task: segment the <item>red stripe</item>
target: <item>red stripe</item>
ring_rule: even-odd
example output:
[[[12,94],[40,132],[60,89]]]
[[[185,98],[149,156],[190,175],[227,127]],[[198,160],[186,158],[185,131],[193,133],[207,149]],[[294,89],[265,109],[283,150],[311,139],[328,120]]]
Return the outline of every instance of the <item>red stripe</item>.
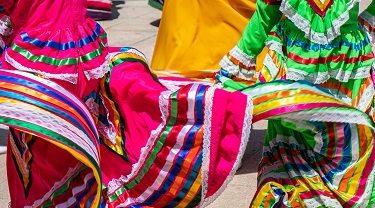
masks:
[[[280,39],[281,42],[282,40],[281,36],[279,36],[279,34],[274,31],[273,31],[268,34],[271,36],[273,36],[279,39]]]
[[[326,9],[322,10],[318,7],[314,1],[315,0],[307,0],[307,1],[309,4],[316,12],[317,13],[322,17],[324,17],[327,11],[333,3],[333,0],[330,0],[328,4],[325,8]]]
[[[262,0],[265,4],[272,5],[281,5],[281,0]]]
[[[332,103],[328,103],[324,102],[322,103],[305,103],[297,104],[290,106],[285,106],[277,108],[264,112],[254,116],[253,119],[253,123],[265,119],[267,119],[276,115],[278,115],[288,113],[293,113],[301,111],[303,111],[306,109],[310,109],[310,108],[314,109],[323,107],[327,108],[334,107],[342,107],[342,104]]]
[[[59,195],[52,199],[52,201],[54,205],[58,205],[65,202],[69,200],[69,198],[73,197],[73,190],[74,188],[82,186],[85,182],[84,183],[84,179],[88,173],[89,174],[92,170],[89,168],[87,168],[85,169],[79,173],[80,174],[76,177],[71,181],[70,181],[68,189],[65,192],[64,190],[64,194]],[[75,193],[74,196],[76,196],[85,191],[85,190],[91,188],[86,186],[88,185],[86,184],[84,189],[79,193]],[[94,176],[90,177],[93,178]],[[86,181],[89,182],[90,180]],[[74,202],[77,203],[77,202],[78,201]]]
[[[345,64],[349,64],[354,63],[365,61],[374,58],[374,54],[373,53],[369,53],[366,55],[362,55],[358,57],[348,58],[347,59],[346,54],[341,54],[338,56],[332,55],[327,57],[311,58],[305,59],[296,54],[290,52],[288,55],[288,58],[293,60],[299,63],[304,64],[326,64],[330,62],[335,62],[344,61]]]
[[[154,163],[147,172],[140,180],[131,190],[125,191],[122,195],[117,198],[119,199],[111,203],[110,202],[110,207],[115,207],[122,203],[129,197],[136,198],[143,194],[145,190],[153,184],[159,175],[160,169],[164,166],[166,162],[166,158],[167,158],[170,152],[170,148],[163,147],[160,151],[156,156],[157,158]],[[186,113],[188,109],[188,103],[187,98],[189,90],[190,92],[191,85],[186,87],[181,88],[178,94],[177,93],[178,107],[177,118],[176,122],[168,135],[163,146],[170,147],[173,147],[176,142],[176,139],[182,128],[186,125],[187,121],[187,115]],[[168,178],[165,176],[164,180]],[[135,178],[139,175],[138,174]]]

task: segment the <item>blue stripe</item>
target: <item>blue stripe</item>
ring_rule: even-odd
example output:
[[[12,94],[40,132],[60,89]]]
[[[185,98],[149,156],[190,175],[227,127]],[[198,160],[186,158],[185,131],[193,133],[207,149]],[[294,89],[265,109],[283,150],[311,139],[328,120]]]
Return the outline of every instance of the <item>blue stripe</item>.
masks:
[[[30,43],[40,48],[48,47],[53,48],[59,50],[66,50],[74,48],[76,48],[76,41],[71,41],[66,43],[62,43],[50,40],[44,42],[40,40],[37,38],[30,38],[26,32],[24,32],[20,34],[20,35],[23,41],[26,42]],[[96,24],[96,28],[93,32],[93,34],[84,38],[78,41],[78,48],[80,48],[92,42],[95,42],[97,37],[100,35],[101,30],[100,26],[97,22]]]
[[[349,124],[345,123],[344,124],[344,138],[336,138],[339,139],[344,139],[344,147],[342,152],[341,153],[341,159],[340,161],[334,169],[330,169],[326,175],[327,178],[332,184],[334,176],[339,172],[343,172],[350,164],[352,159],[351,144],[351,140],[352,134],[351,129]],[[331,166],[330,166],[331,168],[333,167]]]
[[[51,90],[44,87],[36,83],[19,78],[16,78],[12,76],[8,76],[3,74],[0,74],[0,80],[4,80],[6,82],[14,83],[14,84],[27,87],[33,89],[37,91],[43,92],[43,93],[55,98],[65,103],[71,107],[81,115],[89,126],[91,131],[94,133],[96,141],[99,142],[99,137],[97,131],[95,127],[90,121],[90,120],[86,115],[81,108],[80,108],[74,103],[64,97],[59,93],[58,94],[55,90]]]
[[[95,177],[93,177],[87,182],[86,187],[86,189],[81,193],[75,197],[76,199],[76,201],[73,207],[77,208],[81,207],[78,205],[80,205],[79,203],[83,197],[85,197],[88,192],[89,192],[91,187],[94,183],[95,181],[96,183]],[[96,195],[95,193],[94,195]]]
[[[10,91],[1,90],[0,88],[0,97],[13,99],[15,100],[19,100],[19,101],[28,103],[42,108],[50,112],[55,112],[55,113],[64,117],[74,124],[78,127],[78,129],[84,130],[84,126],[79,122],[77,122],[77,119],[73,117],[61,110],[41,102],[33,99],[29,97]],[[90,138],[89,134],[85,131],[83,132]]]
[[[171,186],[175,180],[176,175],[182,171],[182,164],[188,153],[190,152],[194,142],[195,136],[203,124],[203,114],[202,110],[203,106],[202,102],[204,98],[205,92],[208,86],[200,85],[197,90],[196,97],[194,101],[196,103],[195,110],[195,118],[196,116],[195,124],[191,128],[189,132],[185,143],[182,149],[177,157],[175,164],[163,184],[162,184],[160,189],[156,191],[149,197],[147,201],[143,203],[138,205],[134,205],[133,207],[141,207],[145,205],[151,205],[157,201],[162,195],[168,192]],[[185,186],[184,184],[185,189],[189,190],[191,185],[194,181],[186,181]],[[195,168],[199,170],[199,168],[201,165],[201,159],[198,159],[196,164],[194,164]],[[193,176],[194,180],[199,171],[195,172],[191,171],[189,179]],[[189,96],[187,99],[190,100]]]
[[[178,193],[177,197],[172,200],[169,204],[168,206],[170,207],[174,207],[184,199],[186,198],[186,196],[197,177],[201,167],[202,163],[202,151],[201,151],[194,164],[192,171],[183,187]]]
[[[359,51],[370,44],[368,37],[366,37],[358,43],[354,43],[342,40],[333,43],[327,44],[319,44],[308,42],[308,43],[301,40],[294,40],[289,38],[285,33],[281,25],[277,23],[277,32],[279,32],[281,37],[283,38],[283,42],[287,44],[288,48],[294,45],[302,48],[307,51],[314,50],[312,51],[329,50],[336,48],[340,48],[344,46],[346,46],[353,50],[353,49]]]

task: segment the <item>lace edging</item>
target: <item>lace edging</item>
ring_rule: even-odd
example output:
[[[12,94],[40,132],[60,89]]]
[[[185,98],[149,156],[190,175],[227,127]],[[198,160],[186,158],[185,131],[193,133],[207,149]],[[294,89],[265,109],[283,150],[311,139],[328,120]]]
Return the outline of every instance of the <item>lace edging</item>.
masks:
[[[229,55],[233,57],[239,61],[244,65],[247,67],[250,67],[255,66],[256,62],[256,58],[253,56],[251,56],[242,51],[238,46],[235,46],[234,48],[229,51]]]
[[[220,63],[221,68],[226,70],[229,72],[229,76],[235,76],[241,79],[246,80],[252,80],[252,77],[255,75],[256,71],[257,70],[247,70],[243,68],[238,65],[236,65],[231,61],[229,59],[226,55],[220,62],[219,65]]]
[[[159,106],[161,113],[162,121],[155,131],[154,129],[151,133],[147,143],[145,147],[141,148],[141,153],[138,161],[132,165],[132,169],[131,173],[126,176],[120,175],[122,176],[118,179],[112,179],[108,184],[108,195],[113,193],[125,183],[136,176],[139,172],[145,161],[158,136],[162,131],[166,124],[169,113],[168,109],[169,105],[168,99],[172,93],[172,91],[168,90],[166,90],[161,93],[159,97]]]
[[[362,12],[359,16],[368,23],[370,23],[368,24],[372,27],[375,27],[375,16],[370,13],[369,12],[365,10],[365,11]]]
[[[374,43],[375,39],[375,33],[370,31],[372,30],[370,29],[373,28],[375,28],[375,16],[371,15],[368,11],[364,11],[359,15],[363,20],[369,24],[369,26],[362,24],[359,21],[359,26],[367,35],[370,40],[371,43]],[[369,28],[370,26],[371,28]]]
[[[106,112],[109,112],[107,108],[104,103],[104,99],[102,93],[99,93],[99,95],[102,101],[103,107],[106,113],[106,118],[109,125],[110,126],[107,126],[101,122],[99,120],[98,124],[98,128],[97,128],[99,133],[101,134],[113,144],[115,145],[116,143],[116,137],[117,135],[116,130],[113,123],[111,122],[109,118],[109,114]]]
[[[25,208],[33,208],[40,207],[42,203],[46,201],[47,199],[51,197],[51,196],[55,191],[66,183],[79,169],[83,166],[82,163],[78,163],[74,168],[69,168],[69,169],[65,176],[59,181],[54,183],[53,187],[43,196],[43,198],[37,200],[30,206],[25,206]]]
[[[6,61],[14,67],[19,70],[28,72],[32,72],[40,74],[44,77],[47,78],[51,78],[58,79],[62,80],[67,81],[73,84],[77,84],[78,74],[79,73],[67,74],[69,73],[61,74],[53,74],[45,72],[40,71],[35,69],[29,68],[22,65],[18,62],[12,58],[6,53],[5,58]]]
[[[204,140],[203,147],[204,151],[203,154],[202,175],[202,199],[200,203],[199,207],[205,207],[207,206],[217,199],[224,190],[232,180],[236,172],[240,165],[248,143],[250,136],[252,122],[253,106],[252,97],[247,95],[247,102],[246,106],[243,126],[240,146],[238,154],[236,160],[232,169],[229,175],[225,180],[220,188],[216,191],[217,192],[208,198],[205,198],[208,188],[208,176],[209,158],[210,138],[210,134],[211,128],[206,131],[206,127],[204,133]],[[210,127],[212,116],[212,105],[213,97],[207,97],[206,103],[205,110],[209,110],[209,114],[205,115],[205,127],[208,123]],[[220,85],[216,86],[220,88]]]
[[[299,29],[305,33],[305,37],[313,42],[321,44],[327,44],[329,43],[341,34],[340,28],[343,24],[349,20],[349,12],[359,0],[353,0],[349,1],[346,5],[348,9],[344,12],[332,22],[332,27],[328,28],[326,34],[322,33],[316,32],[312,30],[310,21],[301,16],[293,7],[287,0],[283,0],[280,7],[280,11],[287,16],[287,18],[293,22]]]
[[[12,33],[13,32],[10,21],[10,17],[6,15],[4,15],[0,20],[0,35],[6,36],[10,36]]]
[[[99,67],[92,69],[84,71],[84,73],[86,77],[88,80],[93,79],[99,79],[103,77],[110,69],[109,68],[109,61],[113,58],[112,55],[113,54],[107,54],[105,60]]]
[[[329,70],[325,72],[309,73],[297,69],[291,68],[287,68],[286,78],[290,80],[298,81],[299,80],[305,80],[311,82],[315,84],[321,84],[327,81],[331,78],[333,78],[341,82],[346,82],[350,80],[348,79],[360,79],[369,77],[370,75],[371,66],[364,66],[366,67],[359,68],[354,71],[346,71],[342,69],[333,70]]]

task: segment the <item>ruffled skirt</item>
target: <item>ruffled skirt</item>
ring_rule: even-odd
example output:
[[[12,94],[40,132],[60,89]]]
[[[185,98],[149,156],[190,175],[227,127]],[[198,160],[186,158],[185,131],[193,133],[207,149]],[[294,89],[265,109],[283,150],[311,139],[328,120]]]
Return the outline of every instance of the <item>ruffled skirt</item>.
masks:
[[[108,72],[101,80],[97,90],[74,93],[75,89],[61,86],[52,81],[25,72],[0,70],[0,122],[11,127],[8,145],[7,168],[12,207],[30,206],[35,207],[53,206],[70,207],[186,207],[207,206],[220,194],[233,177],[240,163],[250,136],[251,123],[264,119],[272,119],[275,131],[269,131],[264,146],[263,158],[259,167],[259,187],[252,205],[256,207],[270,207],[282,203],[289,206],[342,205],[371,204],[375,153],[373,149],[374,127],[372,120],[366,114],[335,98],[328,92],[305,82],[272,82],[248,87],[219,76],[221,84],[210,86],[197,83],[177,85],[168,89],[151,73],[143,56],[139,51],[131,48],[120,48],[112,51]]]

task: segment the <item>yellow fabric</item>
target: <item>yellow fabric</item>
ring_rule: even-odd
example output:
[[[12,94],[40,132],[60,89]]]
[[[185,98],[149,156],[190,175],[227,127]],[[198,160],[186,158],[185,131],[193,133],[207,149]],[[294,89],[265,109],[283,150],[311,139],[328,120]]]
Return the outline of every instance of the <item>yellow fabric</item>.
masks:
[[[234,47],[240,38],[243,30],[248,22],[255,9],[255,4],[256,0],[217,0],[213,1],[201,0],[190,1],[182,0],[166,0],[164,6],[157,39],[152,60],[151,67],[157,75],[168,75],[168,74],[193,78],[212,78],[214,72],[220,69],[219,63],[222,58],[230,49]],[[263,52],[258,58],[265,57]],[[260,68],[262,64],[257,64]]]

